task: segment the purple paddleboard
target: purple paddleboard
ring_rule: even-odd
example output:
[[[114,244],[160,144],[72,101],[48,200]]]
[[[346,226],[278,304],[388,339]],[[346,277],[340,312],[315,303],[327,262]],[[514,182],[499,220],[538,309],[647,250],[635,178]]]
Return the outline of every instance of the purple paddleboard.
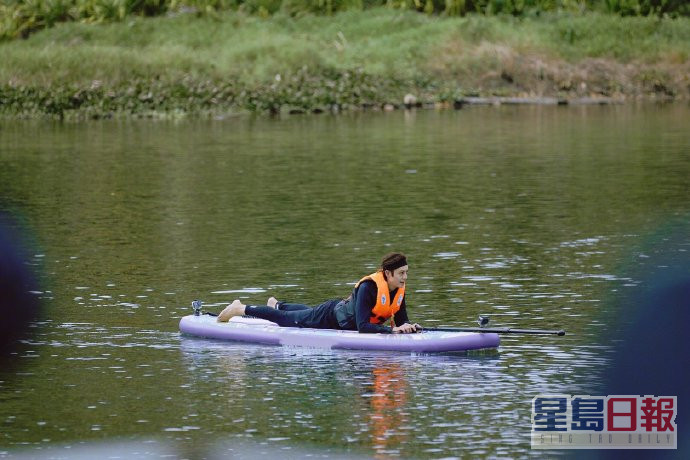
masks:
[[[300,346],[317,348],[390,351],[421,352],[426,353],[463,351],[498,347],[500,341],[497,333],[453,332],[427,331],[415,334],[365,334],[354,331],[347,331],[326,329],[292,328],[280,327],[269,321],[252,318],[236,317],[225,323],[217,322],[215,317],[204,315],[199,316],[189,315],[180,319],[180,332],[193,336],[226,340],[285,346]]]

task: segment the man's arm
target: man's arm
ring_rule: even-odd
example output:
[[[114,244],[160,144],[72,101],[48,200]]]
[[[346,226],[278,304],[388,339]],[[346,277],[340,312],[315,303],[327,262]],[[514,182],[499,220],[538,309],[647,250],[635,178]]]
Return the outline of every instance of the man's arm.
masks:
[[[401,303],[401,307],[398,311],[394,316],[394,322],[397,327],[393,329],[393,332],[421,332],[422,329],[420,325],[416,323],[412,324],[410,323],[407,315],[406,308],[405,297]]]
[[[406,304],[405,299],[404,297],[400,308],[396,313],[394,316],[394,322],[396,326],[402,325],[409,322],[408,316],[406,310]]]

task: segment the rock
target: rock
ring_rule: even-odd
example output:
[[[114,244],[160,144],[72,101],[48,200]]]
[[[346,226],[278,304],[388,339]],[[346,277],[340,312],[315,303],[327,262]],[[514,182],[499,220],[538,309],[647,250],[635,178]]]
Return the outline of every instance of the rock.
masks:
[[[412,94],[409,93],[404,96],[403,101],[404,104],[407,109],[409,109],[417,105],[417,97]]]

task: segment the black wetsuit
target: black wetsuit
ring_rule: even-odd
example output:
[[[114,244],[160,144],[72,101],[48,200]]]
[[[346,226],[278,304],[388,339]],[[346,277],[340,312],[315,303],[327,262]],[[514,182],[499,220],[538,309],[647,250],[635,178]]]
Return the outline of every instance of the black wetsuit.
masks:
[[[357,330],[363,333],[392,333],[391,327],[370,323],[373,309],[376,304],[377,287],[375,282],[371,280],[365,280],[353,291],[353,295],[347,299],[332,299],[312,308],[305,305],[279,302],[277,309],[261,306],[246,306],[245,314],[274,322],[283,327],[290,327]],[[394,321],[397,326],[409,322],[404,297],[400,308],[394,316]],[[390,298],[394,300],[397,289],[390,293]]]

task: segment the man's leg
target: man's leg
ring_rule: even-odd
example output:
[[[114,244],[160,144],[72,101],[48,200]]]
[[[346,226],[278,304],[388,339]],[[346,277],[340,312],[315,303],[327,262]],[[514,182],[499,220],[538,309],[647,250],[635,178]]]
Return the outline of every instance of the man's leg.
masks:
[[[217,317],[217,321],[222,322],[228,322],[232,317],[237,316],[247,315],[274,322],[283,327],[300,327],[300,322],[310,315],[312,309],[308,307],[293,311],[285,311],[279,310],[266,306],[247,306],[243,304],[238,300],[235,300],[222,311]]]
[[[303,309],[289,311],[279,310],[266,306],[245,306],[245,314],[251,316],[270,321],[275,323],[282,327],[302,327],[301,324],[311,313],[312,309],[308,307]]]
[[[270,297],[267,301],[267,306],[278,310],[287,311],[295,311],[311,309],[309,306],[301,304],[295,304],[279,301],[274,297]]]
[[[322,329],[339,329],[339,327],[333,309],[342,299],[331,299],[305,312],[304,316],[300,318],[299,327]]]

